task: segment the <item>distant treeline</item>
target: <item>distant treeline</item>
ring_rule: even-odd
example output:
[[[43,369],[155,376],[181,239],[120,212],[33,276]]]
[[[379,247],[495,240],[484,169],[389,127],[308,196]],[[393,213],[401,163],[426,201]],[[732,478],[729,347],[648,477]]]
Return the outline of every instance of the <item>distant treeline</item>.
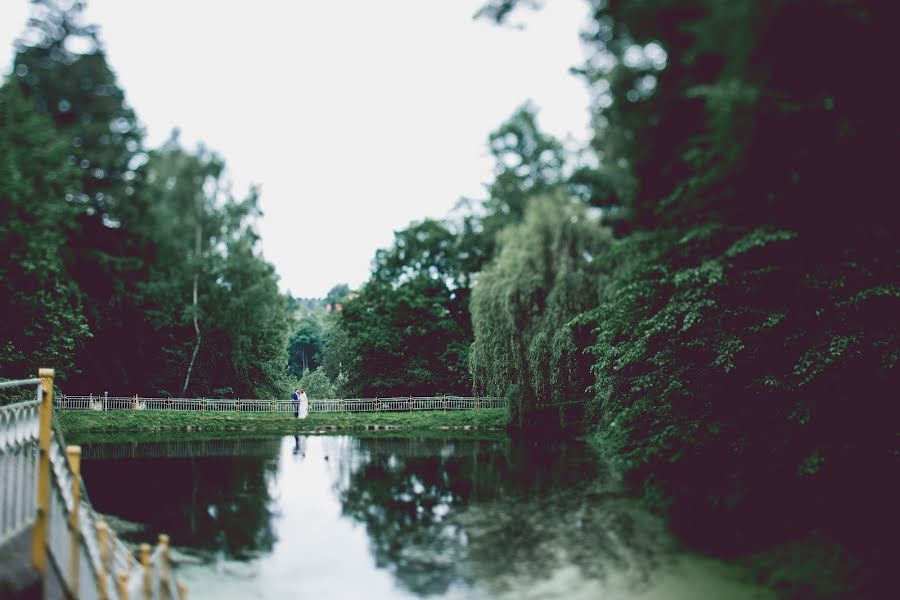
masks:
[[[286,299],[279,293],[273,268],[261,259],[254,223],[259,214],[256,190],[241,198],[234,197],[225,179],[223,159],[203,147],[188,151],[179,145],[177,132],[159,149],[146,149],[138,121],[107,62],[95,27],[83,24],[81,3],[38,0],[16,50],[12,73],[0,87],[0,367],[2,376],[20,377],[35,373],[38,366],[54,366],[61,386],[82,392],[258,396],[283,395],[288,385],[285,369],[290,319]]]

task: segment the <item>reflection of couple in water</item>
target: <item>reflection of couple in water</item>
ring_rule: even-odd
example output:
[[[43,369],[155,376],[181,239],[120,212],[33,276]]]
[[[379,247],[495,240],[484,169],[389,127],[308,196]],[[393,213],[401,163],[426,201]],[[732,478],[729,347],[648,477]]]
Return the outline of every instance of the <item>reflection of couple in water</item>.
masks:
[[[293,449],[293,454],[302,456],[300,457],[305,459],[305,451],[306,439],[304,435],[303,442],[300,441],[300,436],[294,434],[295,445]]]

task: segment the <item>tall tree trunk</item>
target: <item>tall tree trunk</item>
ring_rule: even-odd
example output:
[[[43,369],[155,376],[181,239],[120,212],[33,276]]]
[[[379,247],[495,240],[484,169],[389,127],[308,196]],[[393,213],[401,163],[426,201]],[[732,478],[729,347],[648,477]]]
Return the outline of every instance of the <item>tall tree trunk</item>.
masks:
[[[199,276],[202,230],[201,218],[202,214],[202,194],[197,194],[197,202],[195,226],[195,267],[193,279],[193,293],[192,297],[193,305],[193,323],[196,337],[196,341],[188,367],[181,395],[184,398],[190,381],[193,367],[201,344],[201,334],[198,322],[198,284]]]

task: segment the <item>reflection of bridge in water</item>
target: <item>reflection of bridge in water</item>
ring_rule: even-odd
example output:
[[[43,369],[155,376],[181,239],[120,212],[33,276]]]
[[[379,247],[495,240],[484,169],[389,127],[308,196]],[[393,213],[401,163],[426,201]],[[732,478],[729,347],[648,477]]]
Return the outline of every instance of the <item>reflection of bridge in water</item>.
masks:
[[[83,460],[109,459],[240,456],[272,458],[278,456],[283,437],[263,439],[152,441],[108,443],[87,443],[81,445]],[[372,438],[338,435],[328,435],[327,446],[345,448],[351,454],[378,455],[395,455],[399,457],[413,457],[448,456],[471,453],[474,447],[471,441],[424,438]]]
[[[433,438],[399,437],[395,438],[342,436],[337,439],[329,442],[329,445],[336,444],[344,450],[343,454],[377,456],[393,455],[399,457],[444,457],[470,455],[477,451],[478,447],[488,444],[493,446],[499,443],[488,441]]]
[[[231,456],[277,457],[281,444],[281,437],[272,439],[248,440],[161,441],[106,443],[90,443],[81,445],[83,460],[102,459],[206,457]]]

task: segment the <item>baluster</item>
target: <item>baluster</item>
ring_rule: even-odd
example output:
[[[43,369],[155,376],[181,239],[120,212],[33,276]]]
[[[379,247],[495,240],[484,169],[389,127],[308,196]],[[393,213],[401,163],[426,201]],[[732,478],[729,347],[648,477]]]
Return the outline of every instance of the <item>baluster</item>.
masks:
[[[102,519],[96,521],[96,527],[100,556],[100,562],[97,575],[99,591],[101,600],[108,600],[107,579],[107,573],[109,570],[109,546],[108,529],[106,523]]]
[[[46,572],[47,560],[47,541],[49,513],[50,489],[50,462],[49,455],[52,418],[53,385],[54,369],[39,369],[39,376],[41,383],[41,394],[39,435],[40,458],[37,488],[38,492],[37,505],[37,513],[32,540],[32,562],[36,571],[42,576]]]
[[[123,570],[118,573],[117,582],[117,590],[120,600],[128,600],[128,571]]]
[[[159,534],[159,544],[161,548],[160,561],[159,570],[160,568],[160,598],[164,598],[165,600],[169,600],[169,586],[170,574],[169,551],[169,536],[164,534]]]
[[[69,517],[69,524],[71,541],[70,562],[70,589],[77,593],[78,588],[80,545],[80,530],[79,519],[81,490],[80,485],[80,472],[81,450],[80,446],[67,446],[66,451],[70,468],[72,473],[72,487],[73,507]]]
[[[144,600],[151,600],[152,585],[151,582],[151,567],[150,563],[151,547],[148,543],[144,543],[140,545],[140,562],[142,570],[142,588]]]

